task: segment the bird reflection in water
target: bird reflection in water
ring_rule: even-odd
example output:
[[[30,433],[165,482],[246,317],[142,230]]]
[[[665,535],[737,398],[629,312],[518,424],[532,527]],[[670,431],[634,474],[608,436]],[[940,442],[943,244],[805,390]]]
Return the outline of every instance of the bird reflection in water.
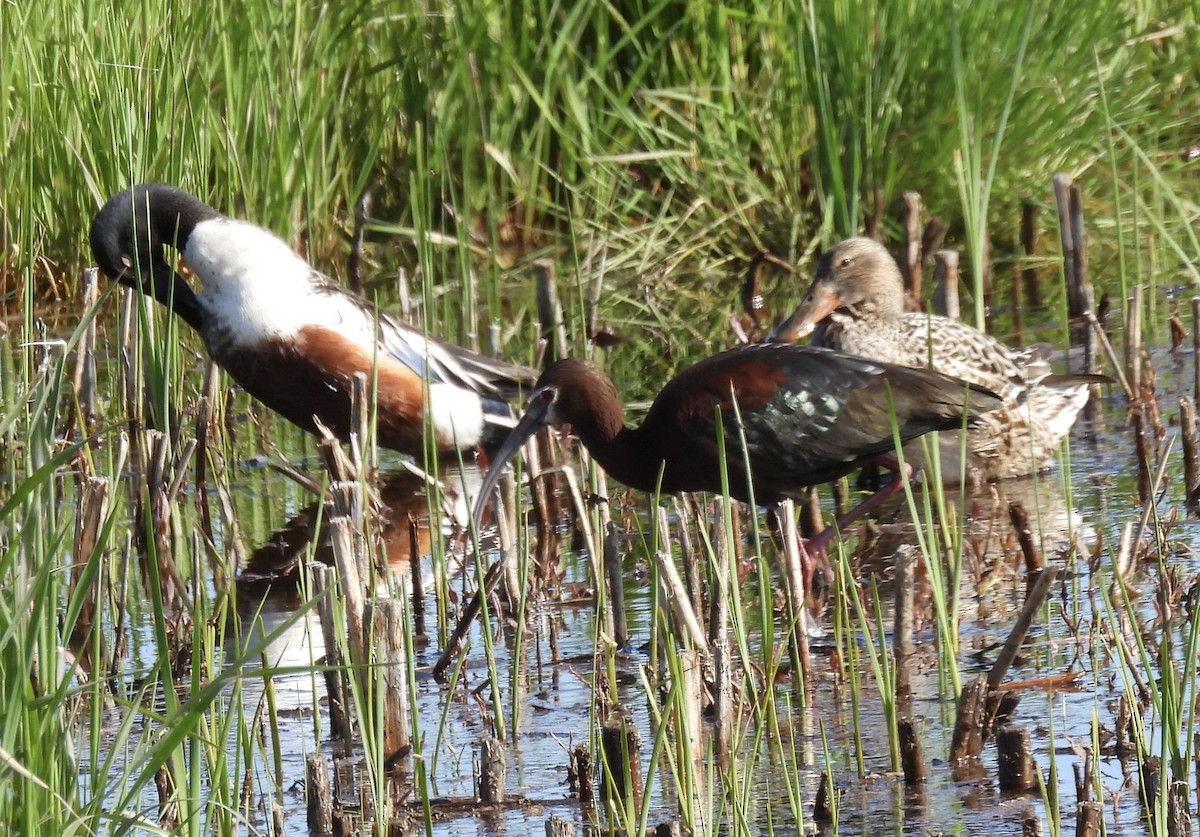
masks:
[[[330,565],[335,564],[328,526],[329,509],[316,501],[294,515],[251,554],[238,578],[239,592],[250,600],[260,600],[269,591],[273,596],[290,594],[298,601],[298,587],[303,563],[309,558]],[[376,531],[383,550],[380,556],[393,571],[408,566],[411,560],[428,556],[431,551],[431,533],[429,513],[429,491],[432,478],[413,468],[384,475],[374,486],[373,496],[378,502]],[[462,467],[447,468],[439,475],[442,510],[437,523],[462,538],[466,537],[467,508],[481,479],[478,466],[466,462]],[[457,546],[451,545],[452,551],[460,551]]]

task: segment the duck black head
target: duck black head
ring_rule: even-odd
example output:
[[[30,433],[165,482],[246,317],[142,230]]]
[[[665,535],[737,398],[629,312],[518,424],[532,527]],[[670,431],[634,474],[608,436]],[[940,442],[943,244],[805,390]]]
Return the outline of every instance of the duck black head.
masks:
[[[203,317],[192,290],[167,261],[164,248],[168,245],[182,251],[196,225],[203,221],[221,217],[218,212],[184,190],[165,184],[139,184],[112,197],[96,215],[91,225],[90,242],[94,258],[102,271],[112,279],[148,294],[174,311],[196,329],[200,328]]]

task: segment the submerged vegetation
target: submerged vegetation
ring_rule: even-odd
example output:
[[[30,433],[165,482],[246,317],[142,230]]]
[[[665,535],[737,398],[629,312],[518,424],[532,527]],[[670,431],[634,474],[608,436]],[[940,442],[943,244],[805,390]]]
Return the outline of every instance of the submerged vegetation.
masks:
[[[793,306],[815,251],[864,227],[897,241],[903,190],[916,190],[962,252],[969,317],[1009,331],[1008,277],[1031,268],[1044,280],[1043,306],[1024,315],[1059,341],[1067,332],[1050,178],[1064,172],[1082,186],[1092,277],[1121,329],[1128,295],[1146,341],[1164,334],[1180,287],[1200,279],[1196,213],[1200,30],[1196,7],[1114,0],[1086,4],[837,0],[729,5],[709,2],[243,3],[48,3],[0,3],[0,143],[0,306],[0,777],[0,831],[17,834],[232,833],[303,832],[292,786],[304,773],[294,762],[342,740],[356,771],[348,820],[436,834],[445,794],[471,794],[469,748],[488,733],[525,749],[523,796],[624,835],[675,817],[695,834],[764,834],[849,815],[878,828],[880,812],[942,828],[971,815],[950,781],[980,781],[967,766],[929,782],[953,797],[952,812],[870,784],[904,764],[905,682],[932,707],[918,719],[928,761],[946,757],[956,698],[1010,628],[1037,576],[1014,570],[1018,547],[981,501],[915,488],[908,494],[923,581],[917,669],[897,666],[888,591],[849,541],[832,555],[831,593],[813,627],[792,556],[779,554],[760,515],[722,503],[625,501],[585,462],[576,462],[578,514],[549,519],[540,493],[535,527],[518,526],[503,610],[489,606],[441,684],[426,677],[489,555],[452,513],[456,491],[424,482],[386,524],[367,512],[372,476],[346,476],[319,445],[227,389],[187,328],[144,299],[85,282],[87,224],[103,200],[136,181],[176,182],[220,209],[275,230],[332,275],[346,279],[356,214],[364,220],[366,290],[448,339],[533,364],[540,354],[533,274],[553,265],[569,350],[603,355],[624,395],[648,395],[685,363],[729,344],[742,281],[755,269],[771,314]],[[1036,728],[1038,818],[1049,834],[1070,833],[1077,802],[1101,808],[1111,825],[1174,835],[1196,783],[1196,565],[1172,518],[1184,506],[1173,434],[1147,446],[1140,491],[1117,457],[1070,456],[1024,500],[1034,543],[1060,573],[1020,665],[1028,697],[1016,719]],[[308,570],[315,544],[287,553],[302,568],[301,604],[280,617],[232,582],[254,548],[329,485],[304,528],[333,527],[333,578]],[[357,620],[344,545],[381,560],[394,529],[434,583],[420,604],[391,576],[406,648],[347,640]],[[600,807],[553,805],[567,795],[528,732],[540,714],[554,714],[575,738],[554,745],[577,771],[640,743],[640,776],[599,768]],[[401,669],[413,752],[396,780],[384,679]],[[278,641],[324,607],[331,640],[298,662],[275,655]],[[1018,255],[1024,204],[1045,206],[1036,257]],[[630,579],[633,616],[625,626],[620,554],[649,569],[650,585]],[[595,620],[576,618],[559,600],[578,581]],[[698,717],[700,680],[718,685],[708,704],[726,721]],[[563,517],[575,520],[578,551],[551,539]],[[341,684],[348,723],[324,702],[327,682]],[[586,684],[574,703],[557,695],[561,678]],[[573,630],[578,657],[564,662],[557,643]],[[887,535],[864,553],[892,560]],[[261,465],[311,475],[294,483]],[[446,486],[459,470],[440,462]]]

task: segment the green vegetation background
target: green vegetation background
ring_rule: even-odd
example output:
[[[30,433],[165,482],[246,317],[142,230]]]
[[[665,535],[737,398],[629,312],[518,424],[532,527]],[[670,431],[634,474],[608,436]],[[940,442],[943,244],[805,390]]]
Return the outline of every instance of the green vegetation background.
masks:
[[[573,341],[583,347],[589,289],[601,290],[592,323],[631,339],[630,366],[651,381],[728,341],[727,316],[738,308],[737,288],[753,255],[763,249],[799,265],[800,275],[769,272],[764,287],[773,310],[796,302],[811,255],[832,240],[856,233],[879,206],[885,232],[896,223],[902,190],[921,191],[928,211],[951,223],[950,242],[965,251],[965,279],[988,246],[1000,277],[1014,254],[1021,200],[1050,201],[1050,176],[1068,172],[1084,185],[1097,280],[1114,290],[1166,270],[1195,276],[1192,145],[1200,143],[1197,6],[1164,2],[1104,0],[1081,5],[1042,1],[763,2],[552,0],[445,2],[60,2],[0,4],[0,133],[5,163],[0,169],[0,278],[8,301],[75,297],[90,217],[102,200],[136,180],[180,183],[223,210],[276,230],[335,276],[343,276],[354,205],[367,189],[373,197],[369,279],[390,300],[397,268],[419,281],[428,324],[451,339],[478,343],[492,321],[503,320],[502,337],[531,335],[531,261],[546,256],[557,262]],[[1042,214],[1046,251],[1057,249],[1053,211]]]

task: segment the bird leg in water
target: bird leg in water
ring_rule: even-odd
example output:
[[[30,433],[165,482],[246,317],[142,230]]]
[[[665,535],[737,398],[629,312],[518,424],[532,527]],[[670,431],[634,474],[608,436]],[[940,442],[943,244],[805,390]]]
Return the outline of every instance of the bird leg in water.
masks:
[[[892,456],[880,456],[875,461],[891,472],[891,479],[881,488],[837,520],[834,525],[827,527],[817,534],[807,539],[800,539],[801,560],[804,568],[806,588],[811,581],[814,557],[818,560],[827,579],[831,581],[833,577],[832,568],[826,555],[826,550],[834,536],[845,532],[853,522],[873,511],[901,490],[907,480],[911,479],[913,472],[911,465],[905,462],[902,476],[900,463]]]

